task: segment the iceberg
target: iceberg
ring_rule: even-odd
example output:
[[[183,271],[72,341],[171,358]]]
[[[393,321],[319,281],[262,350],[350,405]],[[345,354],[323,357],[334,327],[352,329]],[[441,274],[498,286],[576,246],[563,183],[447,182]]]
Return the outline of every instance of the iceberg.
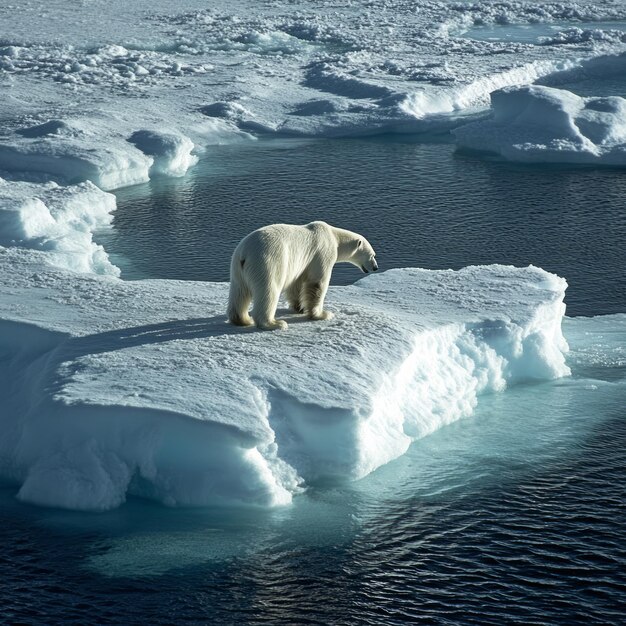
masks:
[[[99,512],[119,506],[131,494],[173,506],[248,505],[268,507],[288,504],[304,487],[321,481],[356,480],[405,453],[411,442],[472,412],[481,394],[500,391],[520,381],[555,379],[570,373],[563,357],[568,348],[561,332],[566,281],[537,267],[484,266],[446,272],[409,268],[369,276],[348,287],[331,287],[326,302],[337,318],[327,322],[313,322],[282,309],[291,326],[285,333],[230,326],[225,319],[228,283],[155,280],[125,282],[109,275],[81,274],[48,265],[45,252],[21,247],[0,248],[0,364],[3,401],[0,405],[0,477],[18,486],[18,497],[27,503]]]
[[[495,153],[511,161],[588,164],[620,166],[626,165],[626,99],[618,96],[582,98],[566,90],[537,85],[507,88],[493,92],[491,96],[492,116],[488,119],[474,122],[457,128],[454,133],[458,147]]]

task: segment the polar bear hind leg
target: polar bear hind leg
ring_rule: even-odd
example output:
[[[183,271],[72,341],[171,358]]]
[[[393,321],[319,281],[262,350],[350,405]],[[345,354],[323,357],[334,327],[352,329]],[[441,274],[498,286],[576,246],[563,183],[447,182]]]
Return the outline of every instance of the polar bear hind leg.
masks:
[[[227,313],[229,321],[233,324],[239,326],[251,326],[255,324],[249,313],[249,309],[252,298],[251,292],[245,281],[241,268],[237,268],[235,272],[231,272],[231,277],[228,308]]]
[[[291,309],[295,312],[301,314],[305,312],[304,310],[302,294],[303,290],[303,278],[298,278],[286,289],[285,294]]]
[[[330,276],[319,280],[306,283],[303,290],[304,308],[309,318],[313,320],[331,320],[334,316],[332,313],[323,309],[325,297],[328,287]]]
[[[260,284],[253,287],[252,299],[253,303],[252,317],[257,327],[264,330],[287,329],[289,325],[283,320],[276,320],[275,315],[281,291],[281,288],[274,282],[264,284],[262,280]]]

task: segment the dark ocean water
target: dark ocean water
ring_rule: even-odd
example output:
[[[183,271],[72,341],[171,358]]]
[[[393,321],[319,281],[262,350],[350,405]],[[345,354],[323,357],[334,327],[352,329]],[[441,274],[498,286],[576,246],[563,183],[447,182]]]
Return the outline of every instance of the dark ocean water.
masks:
[[[626,174],[625,170],[520,166],[455,154],[453,145],[401,142],[388,139],[266,143],[249,146],[225,146],[212,149],[198,166],[184,179],[163,179],[119,191],[114,229],[98,236],[127,280],[145,277],[228,281],[230,255],[240,239],[255,228],[275,222],[305,223],[318,219],[364,234],[374,246],[381,269],[415,266],[434,269],[457,268],[472,264],[502,263],[520,265],[534,264],[567,278],[570,285],[567,298],[569,316],[626,312],[626,256],[623,243],[626,238]],[[339,264],[334,270],[334,284],[348,284],[362,276],[355,267]]]
[[[450,145],[357,140],[328,142],[294,142],[218,148],[185,179],[160,181],[119,192],[114,230],[99,236],[128,279],[146,276],[214,280],[227,280],[228,258],[238,239],[257,226],[278,221],[301,223],[320,218],[365,233],[378,250],[381,266],[458,267],[472,263],[533,263],[563,275],[569,280],[568,313],[601,317],[575,317],[564,320],[572,377],[548,383],[523,385],[482,398],[475,413],[413,444],[407,454],[354,484],[319,486],[295,498],[292,506],[272,511],[249,509],[170,509],[134,499],[116,511],[90,515],[30,507],[14,501],[14,488],[0,489],[0,623],[43,624],[518,624],[622,624],[626,613],[626,315],[604,315],[626,311],[623,244],[626,177],[623,171],[567,168],[527,168],[455,155]],[[348,265],[336,273],[335,282],[346,283],[361,275]]]

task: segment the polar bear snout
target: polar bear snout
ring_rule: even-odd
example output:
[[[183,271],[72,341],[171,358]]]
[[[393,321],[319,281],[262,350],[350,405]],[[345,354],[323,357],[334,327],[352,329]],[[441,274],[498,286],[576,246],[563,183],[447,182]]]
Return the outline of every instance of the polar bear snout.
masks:
[[[378,270],[378,265],[373,255],[368,260],[362,261],[360,267],[363,272],[367,274],[367,273],[374,272]]]

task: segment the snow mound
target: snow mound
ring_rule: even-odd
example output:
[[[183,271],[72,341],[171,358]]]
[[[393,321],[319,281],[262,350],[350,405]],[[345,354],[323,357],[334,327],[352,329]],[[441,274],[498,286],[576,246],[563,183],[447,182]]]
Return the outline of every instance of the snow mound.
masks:
[[[472,412],[481,393],[499,391],[519,381],[550,379],[569,374],[563,355],[567,347],[561,332],[565,281],[540,269],[498,266],[470,267],[460,271],[394,270],[365,278],[352,286],[330,288],[328,303],[337,315],[331,322],[313,322],[282,310],[291,323],[288,332],[264,332],[227,325],[224,314],[228,284],[154,280],[129,283],[110,278],[69,273],[42,265],[42,253],[16,248],[0,249],[0,279],[4,296],[0,303],[0,366],[4,400],[0,407],[0,476],[19,484],[19,498],[32,503],[76,509],[103,510],[118,506],[131,493],[172,505],[248,504],[266,506],[286,505],[303,486],[322,480],[358,479],[403,454],[412,441]]]
[[[60,186],[55,183],[37,184],[22,182],[8,182],[0,177],[0,245],[18,246],[47,251],[46,259],[52,264],[79,272],[119,275],[119,269],[111,264],[104,249],[93,241],[92,231],[109,225],[112,219],[111,213],[115,210],[115,197],[102,191],[89,182],[67,187]]]
[[[53,177],[65,183],[90,181],[102,189],[109,190],[148,181],[150,169],[154,160],[121,137],[111,136],[110,130],[104,142],[100,139],[98,125],[90,119],[76,120],[53,120],[37,126],[18,129],[14,138],[0,145],[0,169],[9,172],[37,172]]]
[[[565,45],[595,42],[622,43],[626,43],[626,33],[618,29],[603,29],[574,27],[563,30],[551,36],[543,37],[539,39],[540,44],[548,46],[553,45]]]
[[[614,165],[626,166],[626,99],[617,96],[592,98],[582,98],[568,91],[537,85],[502,89],[491,94],[492,118],[471,123],[454,130],[459,147],[496,153],[512,161],[568,163]]]
[[[195,144],[187,137],[176,133],[170,133],[151,130],[141,130],[134,133],[128,140],[145,154],[150,156],[155,160],[150,170],[150,175],[162,175],[178,177],[184,176],[189,168],[197,163],[198,158],[191,154]]]
[[[81,118],[51,119],[36,125],[18,127],[0,146],[0,170],[20,175],[37,173],[67,184],[90,181],[102,189],[110,190],[145,182],[155,175],[182,176],[199,160],[192,152],[197,148],[193,140],[175,129],[143,129],[126,132],[126,124],[118,118],[101,113],[96,117],[85,116]],[[195,130],[201,145],[222,141],[226,131],[214,124],[211,128],[198,125]],[[228,138],[234,133],[229,128]]]

